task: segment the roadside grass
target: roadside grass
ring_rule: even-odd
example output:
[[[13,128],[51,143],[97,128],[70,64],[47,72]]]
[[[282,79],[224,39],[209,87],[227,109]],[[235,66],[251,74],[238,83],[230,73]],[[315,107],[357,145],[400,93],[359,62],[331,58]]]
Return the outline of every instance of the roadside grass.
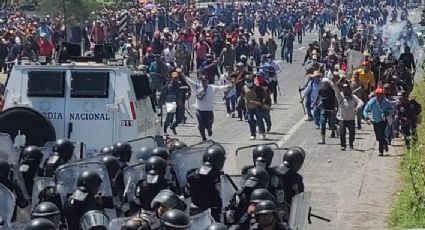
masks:
[[[401,160],[399,169],[402,182],[402,188],[396,195],[392,209],[388,219],[388,223],[391,228],[399,229],[406,228],[418,228],[425,227],[425,147],[425,81],[422,81],[417,84],[413,92],[413,94],[418,102],[422,105],[423,111],[421,115],[424,122],[418,126],[417,130],[418,134],[418,142],[413,145],[410,150],[404,149],[405,153],[406,153]]]

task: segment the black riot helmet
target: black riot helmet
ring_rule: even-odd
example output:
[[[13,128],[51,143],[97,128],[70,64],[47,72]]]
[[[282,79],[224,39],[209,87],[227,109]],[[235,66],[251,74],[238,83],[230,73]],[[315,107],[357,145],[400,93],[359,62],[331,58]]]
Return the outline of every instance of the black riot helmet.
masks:
[[[244,187],[252,188],[256,189],[261,188],[267,188],[269,184],[269,179],[270,179],[269,175],[265,169],[261,167],[256,166],[249,169],[248,170],[245,179],[244,183]]]
[[[34,146],[29,146],[25,148],[24,147],[23,154],[23,160],[34,160],[40,162],[42,162],[41,161],[43,157],[43,152],[38,147]]]
[[[160,147],[157,147],[153,148],[151,152],[151,156],[156,156],[160,157],[165,160],[167,161],[170,155],[170,154],[166,148]]]
[[[86,190],[88,192],[93,194],[97,193],[101,185],[102,181],[102,180],[98,173],[91,171],[84,171],[77,179],[77,187],[80,189]]]
[[[152,157],[152,149],[148,147],[141,147],[138,151],[137,156],[139,161],[143,161],[144,162],[148,160],[151,155]]]
[[[277,209],[276,205],[273,201],[269,200],[265,200],[261,201],[256,204],[255,213],[256,215],[261,214],[272,213],[276,213]]]
[[[263,200],[269,200],[274,201],[276,200],[274,196],[269,190],[262,188],[258,189],[256,189],[251,193],[250,198],[250,202],[253,203],[257,203]]]
[[[132,149],[131,145],[126,142],[117,142],[113,147],[113,154],[114,156],[119,158],[121,162],[129,162],[131,158],[132,150]]]
[[[211,224],[202,230],[228,230],[228,229],[224,224],[220,223],[213,223]]]
[[[283,155],[283,159],[282,160],[285,166],[289,168],[290,171],[295,172],[299,171],[301,168],[303,164],[305,157],[305,152],[301,147],[297,146],[296,147],[292,147]]]
[[[164,206],[168,209],[176,209],[184,211],[186,209],[186,205],[185,204],[180,198],[177,194],[170,190],[166,189],[160,191],[151,202],[151,207],[155,209],[160,205]]]
[[[211,172],[218,173],[223,169],[226,157],[226,154],[223,148],[219,145],[213,145],[209,147],[208,147],[203,156],[203,164],[199,170],[199,174],[203,175],[207,175]]]
[[[183,211],[175,209],[170,209],[163,214],[161,218],[161,229],[188,229],[190,225],[190,221],[189,218]]]
[[[61,218],[59,209],[54,203],[50,202],[41,202],[41,203],[34,207],[34,209],[31,215],[32,220],[33,219],[40,218],[44,218],[49,220],[57,226],[55,227],[59,227],[60,223],[60,218]]]
[[[167,162],[162,158],[158,156],[153,156],[149,158],[145,164],[145,171],[147,175],[146,180],[148,184],[154,184],[159,183],[162,179],[163,181],[166,172]]]
[[[122,225],[120,229],[121,230],[149,230],[151,229],[148,222],[140,218],[129,218],[131,219],[127,219]]]
[[[25,230],[55,230],[57,229],[55,225],[50,220],[43,218],[38,218],[31,220],[29,224],[23,229]]]
[[[100,151],[100,155],[101,154],[113,155],[113,146],[107,146],[103,147]]]
[[[109,177],[112,179],[114,179],[120,171],[121,169],[121,165],[119,161],[119,159],[114,156],[110,155],[107,155],[102,158],[102,161],[105,165],[107,169]]]
[[[266,145],[257,145],[253,150],[253,161],[254,165],[262,167],[269,167],[271,164],[273,159],[274,153],[273,149],[270,146]]]
[[[187,147],[187,144],[179,140],[173,140],[169,145],[169,150],[170,154],[171,154],[176,151],[184,148]]]
[[[8,178],[8,177],[10,173],[11,167],[9,163],[5,160],[4,159],[0,159],[0,181],[3,181]]]
[[[75,148],[73,143],[71,141],[64,139],[58,139],[53,147],[53,152],[56,152],[61,159],[67,160],[71,159],[74,149]]]

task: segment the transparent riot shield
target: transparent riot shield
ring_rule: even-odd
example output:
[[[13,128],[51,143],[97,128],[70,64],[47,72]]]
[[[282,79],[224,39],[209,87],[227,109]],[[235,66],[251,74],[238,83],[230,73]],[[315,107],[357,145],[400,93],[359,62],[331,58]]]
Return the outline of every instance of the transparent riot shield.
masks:
[[[241,174],[244,167],[249,166],[253,166],[253,150],[259,145],[251,145],[247,146],[241,147],[236,150],[236,166],[238,170]],[[270,146],[273,150],[274,152],[274,156],[272,162],[271,167],[276,167],[280,165],[282,161],[282,157],[284,153],[284,149],[279,149],[278,145],[276,143],[272,142],[273,143],[265,143],[260,145],[265,145]]]
[[[185,148],[181,149],[173,153],[170,158],[170,162],[175,173],[180,187],[183,188],[186,186],[187,178],[187,174],[190,170],[199,168],[202,164],[203,156],[207,148],[213,145],[223,148],[222,146],[217,143],[211,141],[207,141]]]
[[[0,226],[4,226],[9,224],[11,223],[15,207],[16,201],[15,195],[5,186],[2,184],[0,184],[0,196],[1,200],[0,217]]]
[[[198,168],[202,165],[202,159],[206,148],[189,147],[177,151],[171,156],[170,161],[171,165],[174,170],[178,183],[181,188],[185,188],[187,181],[187,174],[190,170]]]
[[[103,196],[112,198],[113,194],[109,176],[106,167],[103,163],[99,162],[79,162],[75,163],[71,163],[60,166],[55,172],[56,185],[57,191],[60,195],[63,205],[67,199],[77,188],[77,180],[80,175],[85,171],[92,171],[98,173],[102,181],[101,185],[99,189],[99,193]],[[116,213],[115,210],[105,210],[111,219],[116,217]]]
[[[39,204],[40,203],[39,198],[40,193],[45,189],[51,187],[55,187],[56,185],[56,184],[53,178],[47,177],[36,177],[34,180],[33,188],[32,192],[31,207],[31,211],[33,211],[35,206]]]
[[[236,193],[238,189],[236,185],[232,180],[229,175],[225,174],[224,174],[220,176],[221,185],[220,183],[220,194],[222,201],[222,209],[224,210],[229,204],[231,200],[234,196]]]
[[[40,147],[40,148],[43,153],[43,159],[42,164],[49,158],[53,152],[53,149],[56,142],[54,141],[48,141],[50,142],[46,142],[46,144],[42,147]],[[80,159],[81,151],[84,150],[84,145],[80,142],[73,142],[74,147],[73,155],[70,161],[71,163]],[[42,167],[44,165],[41,165],[41,166]]]
[[[0,230],[23,230],[29,225],[30,221],[23,221],[21,222],[15,222],[11,223],[6,226],[0,226]]]
[[[214,222],[214,220],[211,215],[210,209],[207,209],[207,210],[203,212],[190,217],[190,225],[189,230],[197,230],[204,229],[208,226]]]
[[[123,173],[125,186],[124,195],[126,196],[129,203],[133,202],[137,204],[140,204],[139,200],[136,196],[136,187],[138,182],[146,178],[145,167],[146,166],[142,163],[138,163],[140,164],[133,165],[126,168],[125,168]]]
[[[19,163],[19,151],[16,150],[13,145],[13,142],[9,134],[1,133],[0,134],[0,159],[6,160],[7,161],[11,164],[15,165]]]
[[[154,137],[152,136],[147,136],[145,137],[136,139],[128,141],[128,143],[132,146],[133,150],[133,152],[129,163],[132,164],[136,164],[140,161],[141,157],[142,156],[138,156],[138,151],[141,147],[152,148],[158,147],[158,145],[156,142]]]
[[[125,223],[128,218],[124,218],[125,217],[121,218],[117,218],[113,219],[110,221],[108,229],[113,230],[117,229],[121,229],[121,226]]]
[[[289,225],[291,229],[303,230],[307,229],[310,210],[311,198],[311,192],[304,192],[296,195],[292,198],[292,200],[289,219]]]

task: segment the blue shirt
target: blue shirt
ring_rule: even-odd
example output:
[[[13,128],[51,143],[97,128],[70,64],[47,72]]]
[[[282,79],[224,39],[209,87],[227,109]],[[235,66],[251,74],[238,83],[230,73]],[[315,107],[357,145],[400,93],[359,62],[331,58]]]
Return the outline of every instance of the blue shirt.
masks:
[[[384,121],[385,116],[393,114],[394,108],[393,104],[387,99],[385,97],[381,103],[377,103],[376,97],[372,98],[371,98],[364,108],[363,113],[364,118],[368,117],[368,113],[371,112],[372,116],[372,122],[378,123]]]

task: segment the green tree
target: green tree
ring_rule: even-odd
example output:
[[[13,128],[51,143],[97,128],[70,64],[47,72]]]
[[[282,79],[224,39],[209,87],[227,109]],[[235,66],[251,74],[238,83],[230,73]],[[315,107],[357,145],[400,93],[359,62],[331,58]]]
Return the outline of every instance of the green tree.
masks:
[[[64,15],[68,18],[74,17],[78,19],[84,19],[88,17],[92,11],[102,6],[102,3],[96,0],[41,0],[40,6],[42,13],[47,14],[55,16],[60,16]]]

